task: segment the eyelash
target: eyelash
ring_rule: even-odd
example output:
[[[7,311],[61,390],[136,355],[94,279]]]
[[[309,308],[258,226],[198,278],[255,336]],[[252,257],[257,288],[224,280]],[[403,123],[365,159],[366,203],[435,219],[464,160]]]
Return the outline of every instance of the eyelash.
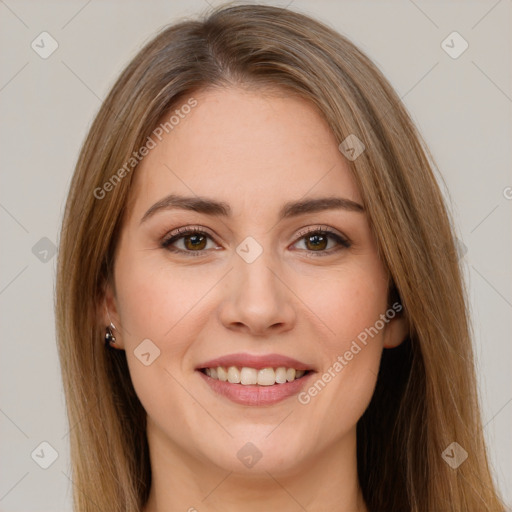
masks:
[[[191,226],[193,227],[180,228],[168,234],[161,242],[161,247],[171,252],[176,253],[189,255],[193,257],[204,256],[206,250],[188,251],[172,247],[173,243],[192,234],[202,234],[213,240],[213,238],[200,226]],[[318,251],[306,250],[311,256],[318,257],[327,256],[351,246],[351,241],[335,232],[327,226],[308,228],[298,233],[298,238],[295,243],[309,235],[318,234],[327,235],[338,243],[340,247]]]

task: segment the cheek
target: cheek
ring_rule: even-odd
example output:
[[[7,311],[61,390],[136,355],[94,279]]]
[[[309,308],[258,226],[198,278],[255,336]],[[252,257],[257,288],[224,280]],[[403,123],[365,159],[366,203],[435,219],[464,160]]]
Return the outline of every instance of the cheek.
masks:
[[[154,251],[126,250],[126,253],[139,256],[133,258],[119,259],[116,263],[116,278],[118,297],[118,309],[122,320],[124,345],[132,379],[137,392],[146,398],[145,404],[153,400],[152,394],[155,389],[179,389],[173,377],[190,373],[190,353],[194,341],[200,338],[206,324],[211,317],[211,308],[207,305],[217,286],[221,285],[222,270],[216,271],[197,265],[188,266],[172,264],[167,261],[164,254],[156,259]],[[141,343],[149,339],[157,348],[158,356],[150,366],[145,367],[137,357],[140,353]],[[179,399],[186,400],[190,397],[183,395]],[[149,352],[153,351],[149,343]],[[158,374],[156,368],[161,369]]]
[[[371,272],[367,271],[371,266],[367,265],[360,269],[354,268],[349,271],[337,274],[336,278],[323,281],[315,294],[305,287],[302,293],[307,297],[305,301],[315,312],[328,329],[323,330],[329,334],[320,338],[324,367],[299,401],[303,404],[317,411],[323,417],[332,419],[336,425],[336,429],[349,429],[363,413],[371,399],[377,378],[382,350],[383,325],[379,318],[386,312],[387,302],[387,284],[380,266],[376,264]]]
[[[119,265],[119,312],[123,320],[123,338],[130,375],[136,393],[148,414],[157,419],[164,425],[169,418],[172,411],[181,410],[187,407],[194,408],[196,404],[181,385],[183,369],[191,339],[196,338],[201,328],[201,323],[195,315],[197,311],[194,307],[210,286],[207,282],[195,282],[196,286],[192,286],[189,276],[182,272],[172,272],[167,268],[147,262],[132,263],[126,266]]]
[[[314,282],[302,279],[302,284],[299,288],[299,295],[307,308],[315,315],[311,316],[327,336],[322,336],[326,352],[338,353],[346,347],[350,347],[350,342],[366,329],[374,325],[381,315],[385,312],[387,304],[387,284],[380,265],[374,263],[358,267],[354,267],[330,274],[323,278],[316,277]]]
[[[132,348],[144,338],[150,338],[163,348],[175,351],[180,349],[180,341],[183,338],[177,335],[186,328],[188,333],[198,323],[189,321],[199,309],[198,304],[215,282],[212,276],[204,275],[204,279],[198,277],[192,268],[178,269],[147,258],[136,261],[129,265],[119,264],[119,283],[118,294],[121,299],[119,307],[126,333],[125,342]],[[171,339],[173,346],[168,346]]]

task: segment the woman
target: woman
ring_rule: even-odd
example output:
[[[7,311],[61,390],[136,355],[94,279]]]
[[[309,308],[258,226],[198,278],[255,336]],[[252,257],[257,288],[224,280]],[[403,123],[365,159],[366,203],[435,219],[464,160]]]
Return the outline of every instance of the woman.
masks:
[[[77,511],[265,510],[400,511],[503,511],[491,477],[482,432],[465,298],[450,221],[432,170],[434,163],[399,99],[375,65],[345,38],[307,16],[271,6],[244,5],[217,9],[203,21],[188,21],[169,27],[148,43],[121,74],[90,128],[73,177],[62,226],[56,294],[56,312],[60,354],[70,425],[75,507]]]

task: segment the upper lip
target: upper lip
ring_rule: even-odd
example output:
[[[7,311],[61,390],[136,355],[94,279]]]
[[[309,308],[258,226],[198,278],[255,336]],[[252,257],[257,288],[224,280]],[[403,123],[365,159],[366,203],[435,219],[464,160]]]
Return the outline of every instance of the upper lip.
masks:
[[[220,366],[225,367],[235,366],[236,367],[248,367],[257,369],[270,368],[276,368],[280,367],[293,368],[297,370],[315,370],[311,364],[302,362],[290,357],[278,354],[255,355],[243,353],[236,353],[219,357],[200,364],[196,369],[215,368]]]

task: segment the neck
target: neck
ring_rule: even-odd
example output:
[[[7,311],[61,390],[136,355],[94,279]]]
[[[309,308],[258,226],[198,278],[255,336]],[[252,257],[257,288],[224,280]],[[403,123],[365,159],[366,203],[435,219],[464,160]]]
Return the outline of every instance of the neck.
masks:
[[[355,430],[321,453],[316,454],[308,460],[303,460],[291,471],[283,472],[277,467],[273,470],[258,470],[257,464],[248,472],[241,473],[220,467],[204,460],[200,460],[174,443],[148,421],[148,440],[150,451],[152,474],[150,497],[142,512],[182,511],[187,512],[233,512],[242,510],[246,512],[260,512],[264,510],[273,510],[281,512],[296,512],[300,510],[311,512],[331,511],[342,512],[367,512],[357,477],[356,442]]]

